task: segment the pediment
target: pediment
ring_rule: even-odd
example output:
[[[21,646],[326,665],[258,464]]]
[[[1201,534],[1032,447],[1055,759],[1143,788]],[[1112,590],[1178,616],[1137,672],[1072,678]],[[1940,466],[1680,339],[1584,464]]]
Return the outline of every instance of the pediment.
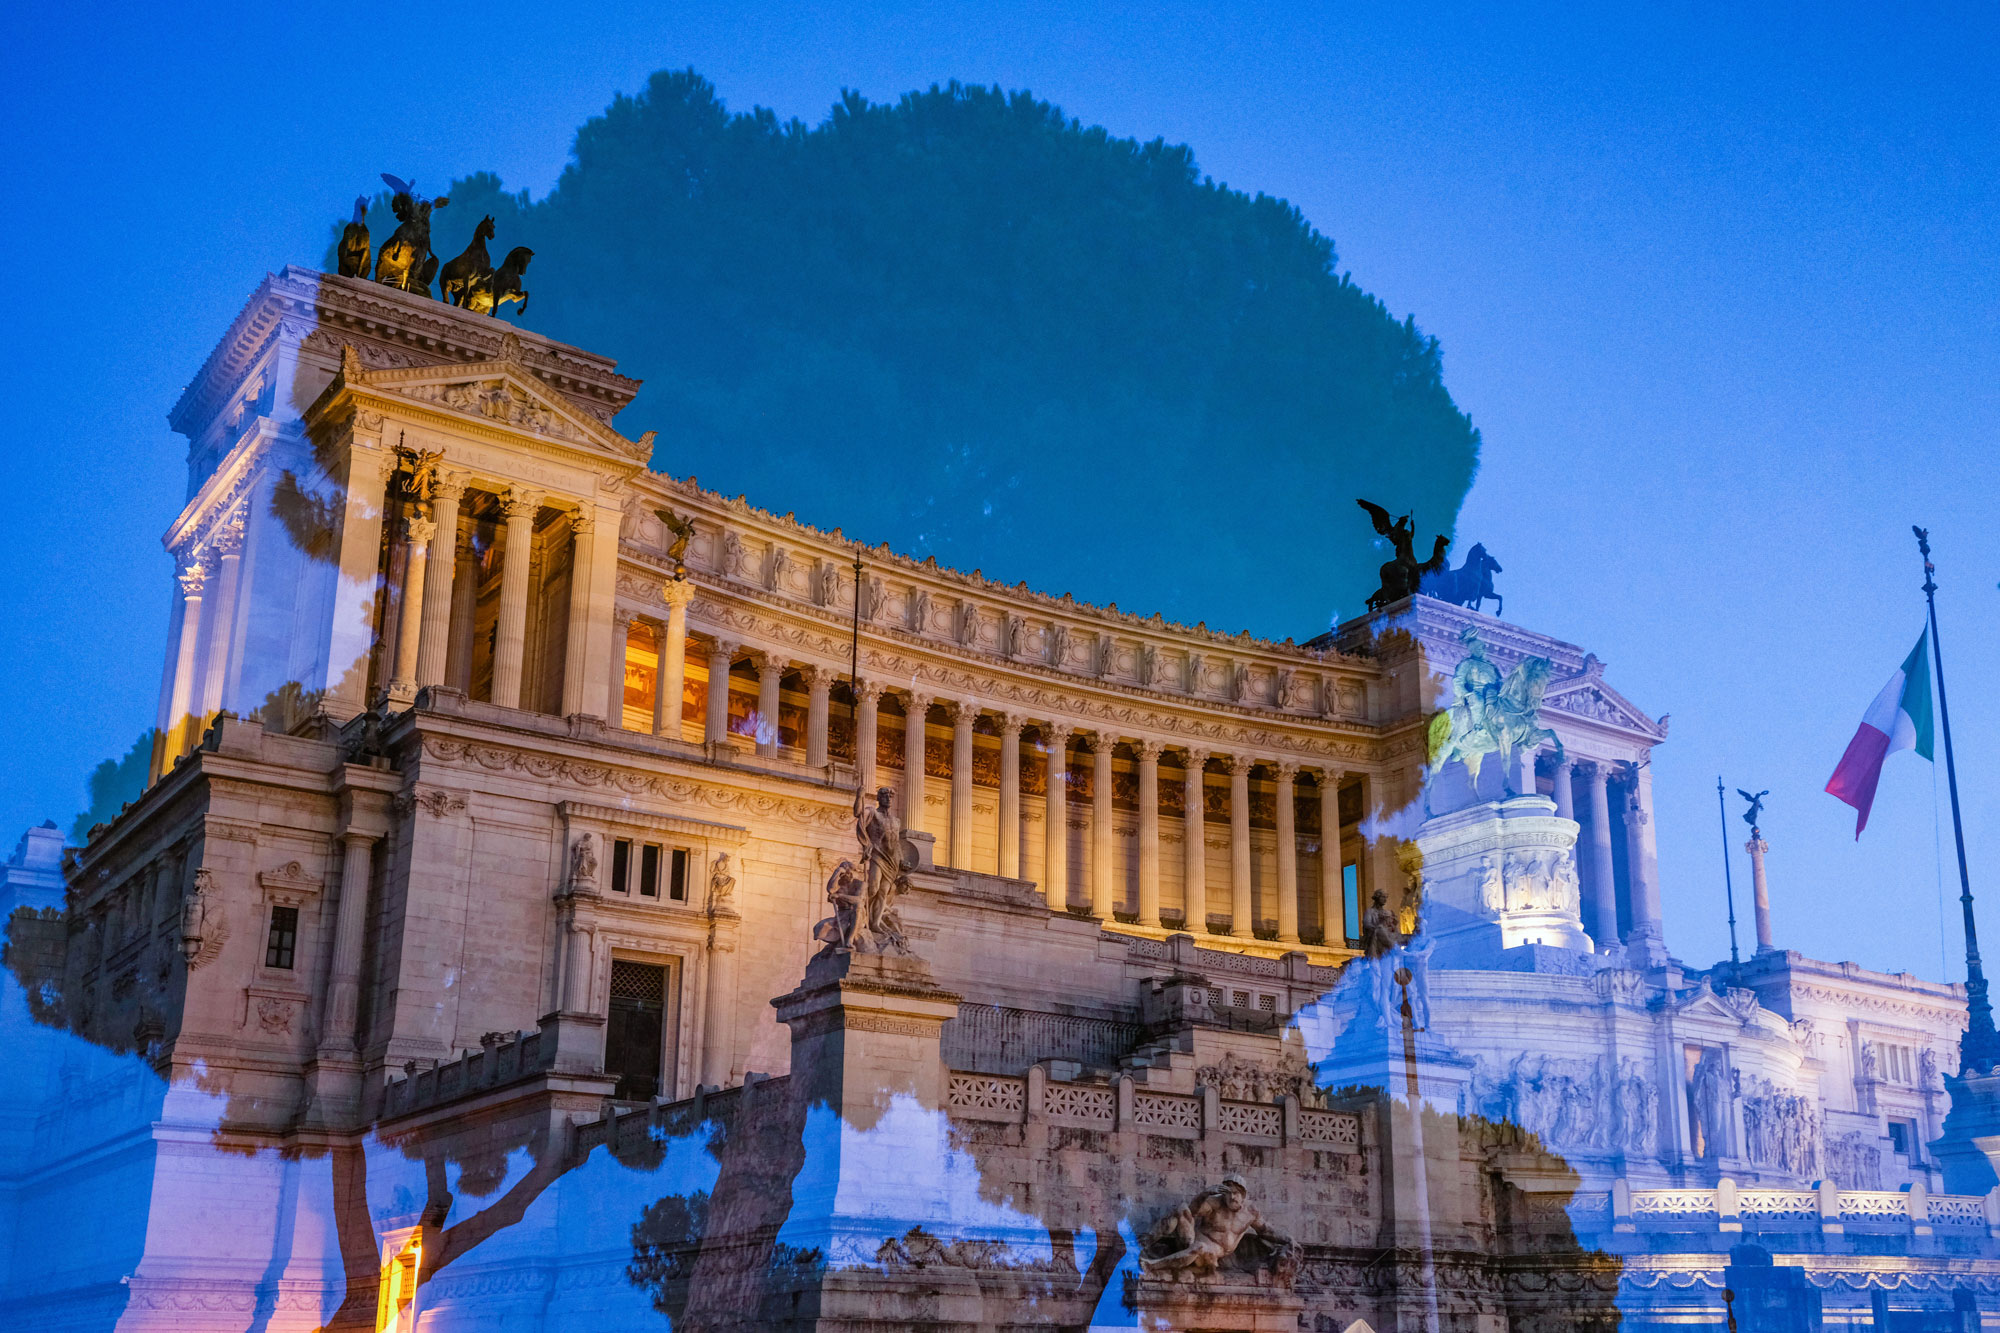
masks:
[[[500,357],[481,362],[367,370],[349,348],[343,348],[342,374],[337,384],[423,405],[431,409],[489,424],[520,430],[644,465],[650,458],[654,433],[648,431],[635,442],[597,421],[549,389],[515,355],[519,342],[510,336],[503,340]]]
[[[1749,1023],[1759,1007],[1754,992],[1740,989],[1731,989],[1725,994],[1719,994],[1704,981],[1682,999],[1677,1008],[1679,1016],[1685,1019],[1709,1019],[1737,1023]]]
[[[1621,730],[1635,732],[1656,740],[1665,738],[1667,731],[1664,719],[1652,719],[1608,685],[1600,675],[1587,672],[1552,684],[1545,691],[1542,705],[1545,710],[1552,710],[1606,725]]]

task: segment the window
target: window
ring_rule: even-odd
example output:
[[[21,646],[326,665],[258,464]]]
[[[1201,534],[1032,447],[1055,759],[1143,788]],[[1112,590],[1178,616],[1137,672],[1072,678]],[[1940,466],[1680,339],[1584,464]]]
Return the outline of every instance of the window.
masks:
[[[613,847],[611,875],[611,887],[615,892],[624,893],[628,892],[628,877],[630,870],[632,844],[629,840],[621,839],[614,842]]]
[[[672,901],[683,902],[687,900],[687,883],[690,852],[683,848],[674,848],[671,853],[669,891],[669,897]]]
[[[1903,1120],[1889,1120],[1887,1127],[1893,1153],[1909,1158],[1914,1137],[1914,1123]]]
[[[294,969],[298,920],[298,908],[286,906],[273,906],[271,913],[265,964],[268,967],[289,970]]]
[[[660,846],[656,844],[647,844],[641,850],[639,892],[641,896],[657,898],[659,893]]]
[[[1342,866],[1342,887],[1345,909],[1345,934],[1350,943],[1361,939],[1361,908],[1358,875],[1358,863],[1348,862]]]

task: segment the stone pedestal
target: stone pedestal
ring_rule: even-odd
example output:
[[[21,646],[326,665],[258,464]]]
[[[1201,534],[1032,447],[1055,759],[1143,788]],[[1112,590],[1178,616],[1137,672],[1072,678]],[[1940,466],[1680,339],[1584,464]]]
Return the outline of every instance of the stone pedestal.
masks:
[[[554,1053],[551,1068],[555,1073],[588,1075],[603,1073],[607,1019],[604,1015],[584,1012],[557,1011],[539,1019],[543,1042],[552,1044]]]
[[[2000,1070],[1947,1076],[1945,1081],[1951,1104],[1939,1137],[1930,1144],[1932,1153],[1943,1169],[1944,1193],[1985,1195],[2000,1184]]]
[[[1422,929],[1437,944],[1436,964],[1451,967],[1493,967],[1507,950],[1530,944],[1588,953],[1594,945],[1582,926],[1575,854],[1578,823],[1557,815],[1554,801],[1540,796],[1520,796],[1473,805],[1425,820],[1417,835],[1424,876]]]
[[[1125,1305],[1137,1315],[1137,1327],[1142,1330],[1227,1330],[1244,1333],[1296,1333],[1305,1303],[1288,1288],[1251,1282],[1175,1281],[1130,1274],[1126,1280]]]

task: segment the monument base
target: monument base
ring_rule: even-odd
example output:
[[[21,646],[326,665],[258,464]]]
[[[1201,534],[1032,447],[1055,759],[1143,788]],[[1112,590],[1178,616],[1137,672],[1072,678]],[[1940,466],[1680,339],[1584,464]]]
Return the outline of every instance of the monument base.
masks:
[[[1227,1330],[1244,1333],[1297,1333],[1304,1305],[1303,1299],[1285,1287],[1235,1277],[1175,1280],[1129,1273],[1123,1301],[1137,1316],[1137,1327],[1150,1333],[1181,1333],[1188,1330]]]

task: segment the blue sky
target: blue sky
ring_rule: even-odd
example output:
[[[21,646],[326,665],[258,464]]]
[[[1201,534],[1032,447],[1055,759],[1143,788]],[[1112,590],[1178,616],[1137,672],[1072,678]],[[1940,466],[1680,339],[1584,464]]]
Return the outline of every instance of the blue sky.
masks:
[[[190,12],[74,6],[0,17],[0,103],[14,240],[0,358],[5,492],[14,498],[14,576],[1,596],[13,643],[0,694],[13,760],[0,784],[0,832],[77,811],[85,772],[151,721],[164,646],[169,568],[157,539],[184,495],[184,443],[163,424],[174,396],[266,269],[318,258],[328,222],[384,168],[433,184],[481,167],[540,195],[555,181],[576,126],[656,68],[694,65],[729,101],[817,120],[845,86],[879,99],[950,77],[1028,89],[1113,132],[1189,143],[1217,179],[1290,198],[1335,242],[1357,281],[1443,340],[1448,386],[1485,433],[1484,465],[1459,527],[1502,559],[1509,617],[1592,647],[1630,698],[1674,725],[1655,770],[1669,943],[1692,962],[1725,953],[1713,780],[1772,790],[1765,822],[1779,942],[1816,954],[1933,975],[1959,952],[1955,904],[1940,939],[1932,770],[1908,755],[1891,761],[1868,835],[1853,843],[1851,812],[1819,791],[1861,712],[1921,628],[1913,520],[1934,533],[1975,887],[2000,896],[2000,715],[1986,683],[1999,650],[2000,262],[1995,11],[1977,8],[1733,7],[1227,6],[677,6],[495,5],[357,11],[351,6],[209,6]],[[1288,577],[1316,543],[1353,532],[1345,513],[1321,533],[1272,533],[1272,577]]]

